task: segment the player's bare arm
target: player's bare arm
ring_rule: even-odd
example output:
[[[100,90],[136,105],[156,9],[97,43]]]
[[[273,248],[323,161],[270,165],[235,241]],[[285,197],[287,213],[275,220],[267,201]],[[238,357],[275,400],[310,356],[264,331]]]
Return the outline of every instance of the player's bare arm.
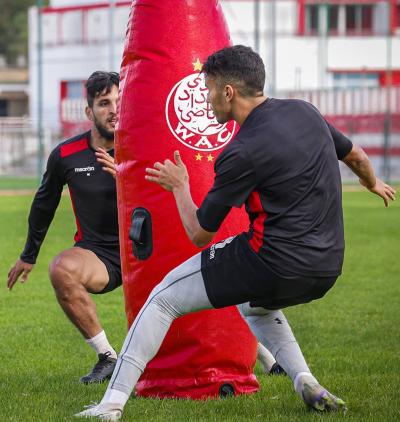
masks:
[[[196,212],[198,208],[191,197],[189,179],[187,169],[180,156],[179,151],[175,151],[174,156],[175,164],[169,159],[165,160],[164,163],[156,162],[153,168],[146,168],[146,180],[157,183],[166,190],[173,192],[177,205],[180,216],[186,232],[190,240],[198,247],[203,247],[209,243],[215,235],[215,232],[208,232],[201,227],[198,220]]]
[[[97,161],[103,165],[103,170],[107,172],[112,175],[115,180],[116,176],[116,166],[114,158],[104,149],[100,147],[98,147],[96,153]]]
[[[395,200],[395,189],[378,178],[376,176],[372,164],[367,155],[361,147],[357,145],[353,145],[352,151],[343,158],[343,162],[359,177],[360,184],[367,188],[371,192],[381,197],[384,201],[385,207],[388,207],[390,201]]]
[[[29,274],[32,270],[34,266],[34,264],[30,264],[25,262],[20,259],[18,259],[14,266],[11,268],[8,274],[7,285],[7,289],[11,290],[21,276],[21,282],[23,283],[27,281]]]

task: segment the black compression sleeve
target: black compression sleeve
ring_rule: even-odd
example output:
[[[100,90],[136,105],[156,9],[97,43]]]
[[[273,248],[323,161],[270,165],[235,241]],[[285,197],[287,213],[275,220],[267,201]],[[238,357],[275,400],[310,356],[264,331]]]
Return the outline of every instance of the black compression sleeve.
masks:
[[[205,230],[209,232],[216,232],[229,212],[231,208],[228,206],[215,204],[206,198],[205,198],[201,206],[197,211],[197,216],[200,226]]]
[[[41,185],[34,198],[31,208],[28,220],[29,226],[27,239],[24,250],[19,258],[25,262],[34,264],[39,253],[40,248],[54,215],[60,200],[64,183],[58,174],[57,164],[59,156],[59,152],[56,148],[50,155],[47,165],[47,168],[42,180]]]

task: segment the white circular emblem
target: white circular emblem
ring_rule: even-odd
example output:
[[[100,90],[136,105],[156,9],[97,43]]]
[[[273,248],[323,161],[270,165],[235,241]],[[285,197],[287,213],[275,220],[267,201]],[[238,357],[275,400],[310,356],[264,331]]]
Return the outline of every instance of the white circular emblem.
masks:
[[[187,147],[200,151],[211,151],[219,149],[226,145],[232,139],[237,124],[233,121],[222,124],[218,123],[215,117],[210,105],[207,101],[208,89],[205,87],[203,74],[195,73],[184,78],[174,86],[168,96],[166,103],[166,118],[169,128],[174,136]]]

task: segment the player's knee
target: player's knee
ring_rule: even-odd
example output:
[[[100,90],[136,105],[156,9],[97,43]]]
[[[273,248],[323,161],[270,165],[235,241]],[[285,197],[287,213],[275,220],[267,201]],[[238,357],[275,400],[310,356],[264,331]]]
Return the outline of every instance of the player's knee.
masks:
[[[52,261],[49,267],[49,276],[53,286],[57,290],[62,290],[66,291],[70,289],[79,282],[79,267],[76,261],[75,261],[69,257],[59,255]]]
[[[150,305],[157,307],[161,312],[171,315],[175,318],[181,315],[178,310],[178,306],[175,293],[174,295],[174,290],[170,283],[166,282],[166,277],[164,280],[156,286],[150,294],[149,299]]]

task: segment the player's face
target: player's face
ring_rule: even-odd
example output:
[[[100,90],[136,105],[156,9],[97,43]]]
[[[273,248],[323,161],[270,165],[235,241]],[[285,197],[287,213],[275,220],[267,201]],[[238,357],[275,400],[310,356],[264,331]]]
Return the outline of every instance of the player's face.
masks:
[[[210,76],[206,76],[205,80],[205,84],[208,89],[208,93],[207,100],[210,104],[214,114],[217,121],[221,124],[225,123],[232,119],[229,115],[230,107],[230,103],[227,103],[224,88],[219,87],[214,78]]]
[[[103,93],[97,96],[94,100],[92,109],[93,121],[98,131],[102,137],[108,140],[113,140],[114,136],[117,112],[118,87],[114,84],[108,93]]]

